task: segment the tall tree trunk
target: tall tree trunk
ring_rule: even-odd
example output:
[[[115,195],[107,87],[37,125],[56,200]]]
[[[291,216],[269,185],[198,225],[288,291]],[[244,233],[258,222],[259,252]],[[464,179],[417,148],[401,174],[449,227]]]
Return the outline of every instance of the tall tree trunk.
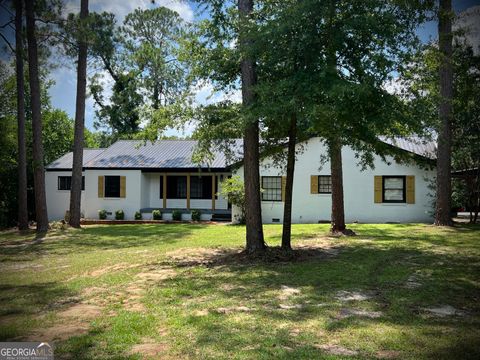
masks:
[[[25,135],[25,108],[24,69],[24,62],[22,28],[22,0],[15,0],[15,28],[16,50],[16,68],[17,102],[18,139],[18,224],[19,230],[24,230],[28,228],[28,215],[27,192],[26,148]]]
[[[246,252],[252,254],[256,254],[264,252],[266,247],[264,242],[261,211],[259,160],[259,125],[258,120],[251,121],[249,120],[245,127],[244,140],[244,175],[246,206]],[[254,102],[254,96],[252,88],[256,82],[255,64],[253,60],[243,57],[241,63],[242,101],[246,108]],[[238,6],[239,12],[243,18],[247,18],[253,11],[253,0],[238,0]],[[240,36],[240,43],[244,46],[249,44],[249,40],[241,31]]]
[[[41,108],[40,89],[38,65],[38,52],[35,31],[34,0],[25,0],[27,32],[28,54],[29,78],[31,102],[32,122],[33,144],[33,167],[35,195],[35,205],[37,228],[37,233],[42,233],[48,231],[48,217],[46,201],[44,163],[44,155],[42,139],[42,123]]]
[[[289,136],[288,145],[286,179],[284,201],[284,214],[283,219],[282,240],[281,247],[285,252],[289,252],[292,250],[291,245],[292,202],[293,198],[293,191],[294,175],[296,154],[295,154],[297,130],[297,123],[296,114],[292,114],[288,136]]]
[[[444,226],[452,226],[451,211],[451,131],[453,81],[452,60],[452,7],[451,0],[440,0],[438,29],[439,41],[439,47],[441,58],[439,71],[440,85],[440,97],[439,112],[440,128],[438,140],[437,162],[436,197],[436,206],[435,225]]]
[[[339,233],[347,235],[354,235],[354,232],[346,229],[345,221],[344,206],[342,156],[342,145],[338,135],[341,131],[335,128],[335,123],[333,123],[332,136],[328,141],[328,148],[330,160],[332,190],[331,227],[331,232],[335,234]],[[334,25],[334,21],[336,12],[336,0],[330,0],[329,5],[329,32],[327,38],[328,45],[327,50],[327,68],[329,75],[332,80],[332,86],[334,82],[338,78],[337,59],[334,39],[337,30]]]
[[[342,155],[341,151],[342,147],[340,142],[338,139],[334,139],[329,142],[331,176],[332,188],[332,203],[331,226],[331,233],[341,233],[346,234],[347,233],[345,222],[344,207],[343,184]]]
[[[82,34],[79,40],[79,47],[77,69],[77,82],[76,105],[74,143],[70,203],[70,213],[69,224],[73,227],[80,228],[81,206],[81,197],[83,158],[84,133],[86,89],[87,55],[87,45],[84,33],[84,29],[80,29]],[[84,26],[85,20],[88,16],[88,0],[81,0],[80,18],[82,27]]]

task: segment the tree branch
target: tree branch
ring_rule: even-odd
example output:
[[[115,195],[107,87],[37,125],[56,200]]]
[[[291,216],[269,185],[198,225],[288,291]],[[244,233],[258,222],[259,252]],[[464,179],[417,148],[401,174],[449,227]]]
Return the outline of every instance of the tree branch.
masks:
[[[7,12],[11,15],[10,16],[14,17],[14,13],[6,6],[2,3],[0,3],[0,7],[1,7]]]
[[[14,54],[15,54],[15,50],[11,43],[8,40],[2,33],[0,33],[0,37],[3,38],[3,39],[8,46],[12,52]]]
[[[12,19],[6,23],[2,25],[0,25],[0,29],[1,27],[2,29],[8,27],[6,26],[10,26],[13,30],[13,27],[10,25],[15,21]]]

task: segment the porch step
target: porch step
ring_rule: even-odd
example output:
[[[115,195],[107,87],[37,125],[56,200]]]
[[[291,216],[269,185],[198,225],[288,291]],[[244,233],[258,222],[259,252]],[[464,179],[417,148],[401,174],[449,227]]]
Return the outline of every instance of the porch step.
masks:
[[[213,213],[212,216],[211,221],[226,222],[230,222],[232,221],[232,217],[231,213]]]

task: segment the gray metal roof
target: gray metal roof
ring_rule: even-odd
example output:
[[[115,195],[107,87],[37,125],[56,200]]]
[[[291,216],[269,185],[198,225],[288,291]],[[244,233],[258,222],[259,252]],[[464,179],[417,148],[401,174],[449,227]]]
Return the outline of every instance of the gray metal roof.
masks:
[[[57,170],[64,169],[68,170],[72,168],[73,158],[73,152],[69,152],[53,162],[46,166],[46,170],[47,169]],[[99,149],[83,149],[83,166],[90,161],[103,152],[106,149],[103,148]]]
[[[230,156],[225,155],[222,151],[213,151],[213,158],[209,163],[197,164],[192,161],[192,156],[197,144],[197,140],[159,140],[153,143],[139,140],[120,140],[105,149],[84,149],[83,167],[89,168],[157,169],[162,168],[174,169],[211,168],[225,168],[229,165],[242,159],[242,139],[236,139],[232,143]],[[399,148],[431,159],[435,159],[436,144],[432,141],[426,141],[417,137],[399,138],[392,138],[380,137],[381,141]],[[48,165],[46,170],[72,169],[72,153],[70,152]]]
[[[192,161],[192,157],[197,141],[193,140],[160,140],[153,143],[134,140],[120,140],[115,143],[85,164],[86,168],[147,168],[209,168],[225,168],[227,164],[225,155],[220,152],[214,152],[214,159],[209,163],[197,164]]]
[[[412,153],[431,159],[436,159],[436,142],[434,141],[423,139],[417,136],[401,137],[388,138],[383,136],[379,138],[381,141],[399,148]]]

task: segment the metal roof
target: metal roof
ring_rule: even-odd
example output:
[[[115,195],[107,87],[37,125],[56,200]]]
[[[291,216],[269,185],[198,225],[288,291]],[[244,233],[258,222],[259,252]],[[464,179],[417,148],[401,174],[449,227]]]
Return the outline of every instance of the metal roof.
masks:
[[[220,152],[214,152],[214,158],[208,163],[197,164],[192,161],[192,156],[194,152],[197,141],[193,140],[160,140],[153,143],[139,140],[120,140],[115,143],[85,164],[85,168],[123,168],[128,169],[134,168],[138,169],[159,168],[224,168],[228,165],[224,154]]]
[[[221,151],[213,151],[213,158],[209,163],[197,164],[192,161],[192,156],[197,144],[197,140],[159,140],[153,143],[140,140],[119,140],[106,149],[84,149],[83,168],[99,168],[148,169],[157,169],[161,168],[168,169],[219,168],[225,168],[237,161],[242,159],[242,139],[235,139],[229,151],[233,154],[227,155]],[[423,140],[417,137],[397,138],[392,138],[381,137],[380,140],[386,143],[397,147],[406,151],[432,159],[435,158],[436,146],[435,142]],[[70,152],[48,165],[46,170],[67,170],[72,168],[72,153]]]
[[[434,141],[424,139],[417,136],[401,137],[388,138],[383,136],[379,138],[381,141],[404,150],[427,158],[432,159],[436,159],[436,142]]]
[[[63,169],[67,170],[72,169],[73,159],[73,152],[69,152],[53,162],[46,166],[46,169],[52,169],[59,170]],[[90,161],[100,154],[105,151],[104,147],[99,149],[83,149],[83,166]]]

